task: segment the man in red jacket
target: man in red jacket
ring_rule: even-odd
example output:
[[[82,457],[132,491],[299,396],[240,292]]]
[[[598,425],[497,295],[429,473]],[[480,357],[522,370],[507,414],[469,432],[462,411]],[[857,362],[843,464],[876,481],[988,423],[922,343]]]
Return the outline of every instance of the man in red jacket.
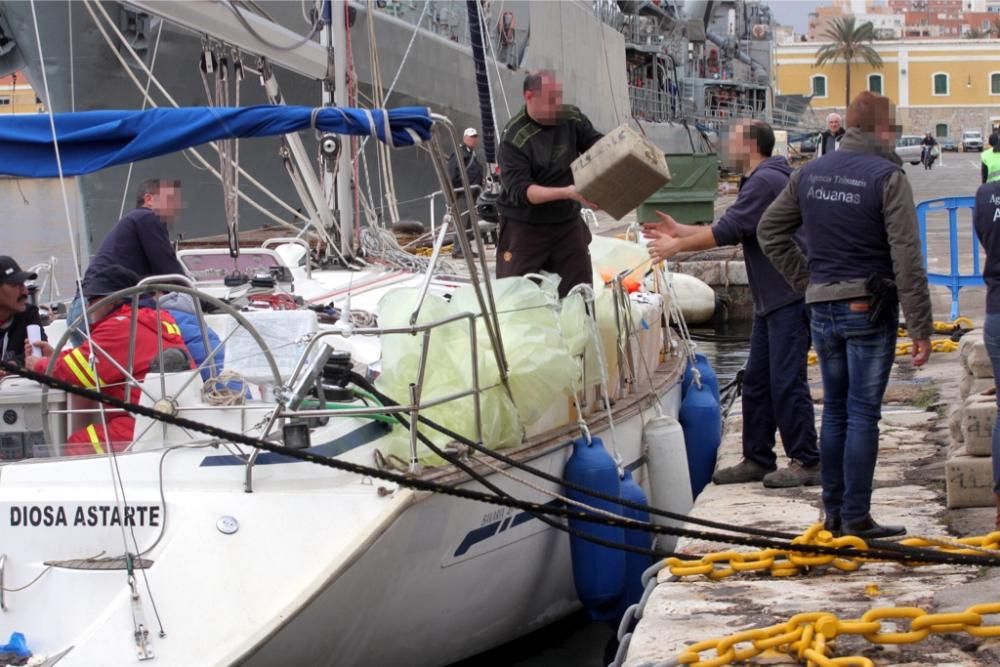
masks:
[[[152,361],[164,350],[178,348],[187,353],[178,325],[166,310],[157,311],[147,307],[139,307],[134,339],[131,338],[132,307],[129,300],[103,304],[91,317],[91,336],[78,347],[62,351],[57,357],[52,376],[75,385],[97,390],[108,395],[139,404],[141,392],[134,385],[125,397],[130,345],[135,345],[130,376],[140,383],[146,377]],[[103,454],[109,445],[117,452],[122,451],[131,443],[135,422],[131,414],[109,408],[105,413],[107,425],[101,420],[75,432],[70,436],[64,453],[68,455]],[[111,265],[102,269],[93,276],[83,290],[89,308],[106,296],[137,284],[140,278],[131,270],[120,265]],[[46,372],[53,352],[51,345],[42,344],[42,357],[27,354],[25,367],[41,373]]]

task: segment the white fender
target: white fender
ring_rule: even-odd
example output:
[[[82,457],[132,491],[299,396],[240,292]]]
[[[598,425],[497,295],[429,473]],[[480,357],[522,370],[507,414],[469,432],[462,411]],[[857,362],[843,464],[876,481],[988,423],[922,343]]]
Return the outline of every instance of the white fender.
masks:
[[[677,420],[668,416],[658,416],[647,422],[643,431],[650,493],[650,503],[652,507],[681,514],[688,514],[693,506],[693,500],[683,432],[681,425]],[[677,537],[668,535],[657,535],[658,548],[671,551],[676,547]],[[657,525],[670,526],[678,526],[682,523],[653,514],[650,519]]]
[[[672,283],[677,305],[678,305],[688,324],[701,324],[711,320],[715,310],[715,292],[708,284],[693,276],[681,273],[671,272],[668,277]]]

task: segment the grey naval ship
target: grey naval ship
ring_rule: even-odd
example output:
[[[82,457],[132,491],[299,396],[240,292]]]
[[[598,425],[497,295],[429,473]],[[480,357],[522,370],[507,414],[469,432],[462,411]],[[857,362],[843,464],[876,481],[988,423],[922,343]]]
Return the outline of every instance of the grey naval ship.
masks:
[[[149,104],[191,106],[227,102],[234,105],[237,74],[242,74],[238,105],[265,104],[270,98],[259,80],[263,70],[272,71],[281,97],[287,104],[321,106],[324,79],[332,85],[332,69],[343,67],[356,86],[351,101],[357,106],[426,106],[454,121],[456,129],[482,126],[466,2],[412,0],[333,4],[347,19],[347,53],[344,59],[323,48],[329,62],[294,66],[316,55],[324,4],[310,0],[274,2],[246,0],[182,3],[162,2],[58,1],[34,3],[21,0],[0,1],[0,72],[24,72],[43,104],[55,111],[143,108]],[[481,0],[478,6],[497,133],[520,106],[524,74],[534,68],[556,69],[564,82],[566,103],[577,104],[602,131],[632,120],[669,155],[711,152],[707,137],[735,117],[761,117],[786,126],[792,122],[779,116],[770,85],[772,20],[768,6],[760,2],[582,1]],[[136,184],[154,176],[181,180],[186,207],[176,230],[188,238],[225,231],[224,188],[219,179],[185,152],[70,179],[71,206],[83,257],[130,206]],[[367,221],[396,222],[399,218],[427,221],[435,178],[425,151],[377,152],[373,141],[355,159],[356,195],[366,200]],[[243,178],[239,186],[256,205],[240,205],[240,227],[246,229],[303,218],[302,205],[286,171],[280,139],[259,139],[242,153],[239,165],[270,194]],[[51,183],[13,179],[0,183],[0,201],[15,206],[30,198],[55,221],[64,219],[61,200]],[[175,20],[172,15],[181,7],[220,15],[219,25]],[[248,26],[242,47],[227,43],[215,28]],[[215,83],[219,69],[229,72],[224,99]],[[316,137],[302,135],[311,158],[319,153]],[[219,167],[215,153],[203,149],[207,161]],[[281,52],[273,67],[262,54]],[[46,68],[48,97],[41,77]],[[30,229],[45,230],[41,220]]]

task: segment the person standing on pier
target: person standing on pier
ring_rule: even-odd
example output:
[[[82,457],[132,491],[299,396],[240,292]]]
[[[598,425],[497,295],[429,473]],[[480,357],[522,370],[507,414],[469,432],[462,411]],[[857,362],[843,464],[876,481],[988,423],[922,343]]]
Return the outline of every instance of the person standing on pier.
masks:
[[[592,284],[593,276],[589,248],[591,233],[581,216],[581,206],[597,208],[578,193],[573,182],[571,163],[603,137],[576,106],[562,105],[562,85],[552,71],[543,70],[528,74],[523,83],[524,107],[505,125],[500,146],[499,161],[502,189],[498,203],[501,221],[497,246],[496,273],[498,278],[550,271],[560,275],[559,296],[564,297],[577,284]]]
[[[974,212],[974,225],[976,233],[986,253],[986,259],[983,274],[987,287],[984,340],[992,365],[995,378],[1000,378],[1000,226],[1000,179],[983,183],[977,190]],[[1000,423],[995,423],[992,436],[993,487],[997,511],[995,521],[996,528],[1000,531]],[[991,136],[991,144],[1000,144]],[[1000,407],[1000,391],[996,400]]]
[[[820,440],[825,525],[829,531],[873,539],[905,535],[906,527],[877,524],[870,513],[873,478],[878,452],[881,403],[895,356],[900,302],[906,315],[906,324],[913,341],[913,365],[921,366],[929,359],[932,312],[911,187],[901,167],[881,155],[891,150],[895,140],[894,110],[888,98],[864,91],[851,102],[847,114],[847,131],[837,151],[802,167],[762,217],[757,233],[761,248],[793,288],[803,290],[810,308],[812,337],[819,359],[824,391],[824,406]],[[805,255],[793,239],[801,228],[805,238]]]
[[[845,130],[842,126],[842,118],[840,114],[833,112],[826,117],[828,129],[820,133],[815,153],[814,159],[815,159],[834,152],[839,148],[840,143],[844,136]]]
[[[658,261],[670,258],[678,252],[704,250],[718,246],[742,244],[754,309],[754,315],[749,354],[743,380],[743,460],[737,465],[717,471],[712,477],[716,485],[762,481],[765,487],[789,487],[820,484],[820,471],[814,413],[807,377],[807,356],[810,344],[809,323],[802,293],[793,290],[762,253],[757,241],[756,231],[761,216],[786,185],[792,170],[786,158],[772,155],[775,139],[773,130],[766,122],[755,120],[733,126],[726,148],[732,161],[742,172],[738,197],[717,223],[709,227],[679,225],[668,215],[657,212],[662,222],[645,226],[651,256]],[[779,433],[790,464],[778,470],[774,450],[776,428]]]

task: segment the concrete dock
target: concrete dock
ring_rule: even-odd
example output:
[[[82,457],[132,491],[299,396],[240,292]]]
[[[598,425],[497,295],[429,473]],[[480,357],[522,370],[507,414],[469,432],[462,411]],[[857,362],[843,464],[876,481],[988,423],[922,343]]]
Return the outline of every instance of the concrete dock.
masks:
[[[700,576],[677,579],[663,569],[630,639],[624,664],[632,667],[673,664],[684,648],[696,642],[781,623],[800,612],[827,611],[843,620],[856,618],[875,607],[918,607],[930,613],[965,610],[970,605],[1000,602],[1000,570],[949,565],[914,568],[885,563],[866,563],[856,572],[821,571],[788,579],[743,573],[716,582]],[[985,377],[974,388],[967,365],[960,362],[958,353],[933,353],[928,365],[914,369],[908,357],[897,357],[883,408],[880,449],[872,511],[878,521],[906,525],[910,536],[957,537],[986,534],[993,529],[994,508],[947,509],[949,495],[968,491],[974,505],[990,498],[988,457],[958,464],[966,478],[950,479],[946,493],[946,476],[955,477],[956,457],[968,454],[959,440],[963,428],[972,429],[970,419],[988,418],[994,407],[958,419],[957,436],[949,427],[964,393],[976,393],[992,381]],[[710,486],[699,496],[692,515],[730,523],[800,533],[821,517],[819,487],[769,491],[758,484]],[[857,636],[844,637],[835,645],[834,656],[864,655],[878,665],[1000,665],[1000,640],[977,639],[966,633],[935,633],[918,643],[876,646]],[[945,154],[944,165],[928,172],[919,167],[906,167],[917,201],[943,196],[972,194],[979,182],[979,155]],[[737,404],[729,420],[718,463],[720,467],[736,464],[740,457],[741,412]],[[947,226],[929,231],[929,270],[945,271],[948,265]],[[961,292],[961,312],[981,328],[983,322],[985,289],[969,287]],[[682,539],[677,549],[693,555],[715,551],[751,549]],[[931,287],[936,319],[949,320],[950,294],[942,288]],[[962,265],[971,266],[971,222],[966,215],[960,236]],[[818,427],[822,417],[822,393],[818,367],[809,367]],[[771,654],[757,659],[763,664],[806,664],[785,656]],[[882,630],[904,632],[910,627],[905,620],[883,621]],[[982,619],[987,624],[1000,623],[1000,615]],[[986,424],[975,424],[976,432],[985,434]],[[702,661],[716,657],[714,653],[704,652]]]

